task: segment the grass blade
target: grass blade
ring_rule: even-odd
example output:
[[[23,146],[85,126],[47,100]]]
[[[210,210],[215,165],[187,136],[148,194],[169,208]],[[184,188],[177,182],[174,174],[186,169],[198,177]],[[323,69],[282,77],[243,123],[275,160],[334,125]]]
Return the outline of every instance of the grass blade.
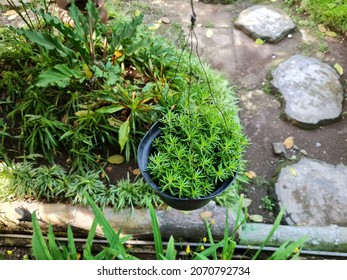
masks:
[[[257,258],[261,252],[264,247],[268,242],[270,240],[274,233],[277,229],[282,219],[283,215],[285,211],[284,208],[282,208],[276,219],[272,228],[268,235],[265,239],[256,253],[253,257],[252,260],[258,259]]]
[[[77,253],[74,240],[73,233],[70,224],[68,226],[68,244],[69,252],[69,256],[71,260],[77,260]]]
[[[52,225],[49,225],[48,230],[48,244],[49,250],[51,253],[53,259],[56,260],[64,260],[64,259],[63,255],[59,249],[59,248],[56,242],[54,232],[53,234],[53,229]]]
[[[162,255],[163,257],[164,253],[162,242],[162,239],[158,222],[154,208],[152,205],[153,204],[148,203],[149,210],[152,223],[154,239],[156,255],[157,260],[162,260]]]
[[[32,247],[34,256],[36,260],[53,260],[53,258],[49,251],[46,243],[43,236],[37,219],[36,212],[35,210],[32,215],[33,234],[32,241]]]

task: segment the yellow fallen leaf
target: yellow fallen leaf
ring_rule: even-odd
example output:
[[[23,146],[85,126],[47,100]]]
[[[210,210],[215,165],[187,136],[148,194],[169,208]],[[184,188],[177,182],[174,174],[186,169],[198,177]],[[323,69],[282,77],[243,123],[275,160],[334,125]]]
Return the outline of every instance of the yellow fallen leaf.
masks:
[[[206,34],[207,38],[211,38],[213,36],[213,32],[212,29],[208,29],[206,32]]]
[[[213,215],[214,214],[210,211],[205,211],[200,213],[200,218],[204,220],[207,219],[211,218]]]
[[[329,31],[325,32],[326,35],[330,37],[336,37],[337,35],[337,33],[332,31]]]
[[[122,155],[113,155],[109,157],[108,157],[107,161],[112,164],[119,164],[123,163],[125,159],[124,158]]]
[[[334,66],[335,70],[340,74],[338,75],[343,75],[344,71],[341,65],[340,65],[336,63]]]
[[[141,172],[139,168],[135,168],[137,169],[132,170],[132,174],[136,176],[137,174],[138,176]]]
[[[286,148],[287,149],[291,149],[294,145],[294,137],[290,136],[291,137],[287,137],[284,141],[283,144]]]
[[[256,173],[253,171],[249,171],[245,172],[245,174],[248,178],[252,179],[256,177]]]
[[[296,171],[293,167],[290,167],[289,170],[292,175],[296,177],[297,176],[297,172]]]
[[[323,24],[319,24],[318,27],[319,31],[323,33],[325,33],[327,31]]]
[[[260,38],[257,38],[255,41],[256,44],[259,45],[264,45],[265,43],[265,41]]]

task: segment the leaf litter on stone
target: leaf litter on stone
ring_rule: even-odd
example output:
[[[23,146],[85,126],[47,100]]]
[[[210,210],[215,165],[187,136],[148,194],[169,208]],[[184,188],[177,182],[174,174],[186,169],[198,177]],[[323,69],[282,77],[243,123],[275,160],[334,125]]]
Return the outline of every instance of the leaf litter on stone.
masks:
[[[290,167],[289,170],[292,175],[296,177],[297,175],[297,171],[292,167]]]

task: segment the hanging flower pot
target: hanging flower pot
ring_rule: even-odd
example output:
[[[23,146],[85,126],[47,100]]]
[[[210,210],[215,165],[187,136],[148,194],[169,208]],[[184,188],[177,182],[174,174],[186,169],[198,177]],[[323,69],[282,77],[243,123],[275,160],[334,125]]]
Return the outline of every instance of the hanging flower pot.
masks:
[[[242,161],[242,153],[245,142],[243,135],[238,133],[228,132],[219,124],[220,119],[209,113],[174,113],[170,112],[160,122],[156,122],[146,134],[139,145],[138,152],[138,165],[145,180],[168,206],[181,210],[192,210],[200,208],[219,195],[234,182],[240,165]],[[240,145],[238,151],[233,150],[233,145]]]

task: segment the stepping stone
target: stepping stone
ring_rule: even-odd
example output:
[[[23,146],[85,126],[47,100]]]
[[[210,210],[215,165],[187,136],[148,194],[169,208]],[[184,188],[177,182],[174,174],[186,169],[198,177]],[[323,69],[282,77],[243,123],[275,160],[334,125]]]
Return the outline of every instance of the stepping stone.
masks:
[[[324,226],[332,225],[347,226],[347,166],[340,164],[335,166],[324,162],[304,158],[297,163],[286,167],[282,169],[279,176],[275,187],[280,206],[286,209],[285,221],[290,225],[301,225]]]
[[[343,88],[338,73],[329,65],[317,59],[300,55],[294,55],[284,62],[282,62],[272,74],[273,79],[272,82],[273,86],[278,89],[284,102],[284,118],[303,128],[314,128],[338,120],[341,116],[342,112],[343,94]]]
[[[279,9],[268,6],[259,5],[255,5],[241,12],[237,18],[234,23],[235,27],[241,30],[246,34],[250,36],[254,39],[260,38],[264,40],[269,43],[276,43],[280,41],[287,35],[295,30],[296,26],[291,19],[286,13]]]

